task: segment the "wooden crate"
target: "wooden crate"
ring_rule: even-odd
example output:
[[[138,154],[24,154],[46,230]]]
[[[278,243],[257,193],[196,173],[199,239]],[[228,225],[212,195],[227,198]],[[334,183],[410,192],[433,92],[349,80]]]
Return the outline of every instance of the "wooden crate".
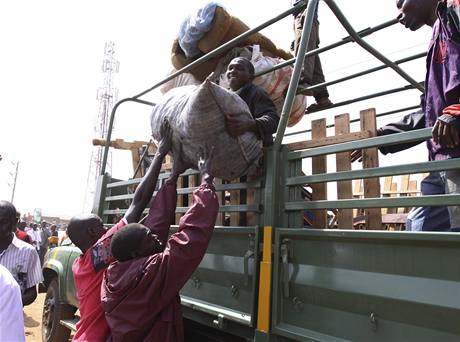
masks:
[[[375,136],[377,132],[375,110],[369,109],[360,112],[361,131],[357,132],[350,132],[350,119],[349,114],[343,114],[335,117],[335,136],[327,136],[326,127],[326,119],[312,120],[312,139],[305,141],[288,144],[288,147],[292,150],[305,149],[342,143],[363,139]],[[362,213],[348,209],[332,209],[328,211],[324,210],[315,210],[312,227],[317,228],[353,228],[353,218]],[[378,229],[381,225],[381,213],[379,209],[365,209],[362,214],[366,217],[364,224],[367,229]],[[380,197],[379,178],[373,178],[371,179],[366,179],[363,184],[363,193],[365,198]],[[378,152],[376,148],[372,148],[363,150],[363,168],[369,168],[378,167]],[[352,181],[341,181],[337,183],[337,199],[349,199],[353,198]],[[336,154],[336,171],[342,171],[351,170],[350,152],[343,152]],[[312,174],[319,174],[327,172],[327,156],[317,156],[312,158]],[[313,200],[327,200],[327,183],[311,184]]]

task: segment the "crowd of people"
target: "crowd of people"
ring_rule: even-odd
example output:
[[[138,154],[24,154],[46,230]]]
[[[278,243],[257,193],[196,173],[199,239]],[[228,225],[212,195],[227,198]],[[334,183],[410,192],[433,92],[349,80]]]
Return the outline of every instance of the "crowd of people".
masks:
[[[32,304],[37,296],[37,285],[43,281],[42,266],[44,257],[49,248],[57,247],[59,241],[57,228],[55,224],[48,225],[44,220],[39,224],[20,220],[20,214],[12,204],[6,201],[0,201],[0,295],[2,306],[0,310],[0,341],[24,341],[24,330],[23,307]]]
[[[16,237],[21,240],[30,244],[37,250],[41,264],[43,264],[44,257],[49,248],[53,248],[59,245],[60,241],[58,231],[58,226],[55,224],[49,224],[45,221],[43,221],[39,224],[33,222],[29,222],[22,220],[17,222],[17,228],[15,232]],[[66,229],[64,227],[60,229]]]
[[[68,238],[83,252],[72,267],[79,303],[80,317],[73,341],[183,341],[183,329],[179,291],[197,267],[204,255],[212,234],[219,206],[210,169],[212,151],[206,151],[197,166],[202,176],[202,185],[194,192],[192,204],[180,221],[178,231],[168,238],[169,227],[173,223],[177,197],[176,180],[185,168],[180,158],[175,160],[170,178],[164,182],[150,206],[149,212],[143,224],[137,223],[152,197],[164,157],[171,149],[171,129],[164,123],[164,133],[153,161],[135,193],[132,203],[122,219],[109,230],[105,230],[101,219],[96,215],[74,216],[67,227]],[[400,22],[413,31],[426,24],[433,27],[433,37],[427,57],[426,93],[422,101],[422,112],[402,120],[416,120],[422,127],[433,127],[433,138],[427,142],[431,160],[443,160],[460,157],[460,81],[458,74],[460,49],[460,0],[398,0],[397,6],[401,12]],[[0,313],[0,340],[24,341],[24,332],[15,328],[22,324],[22,305],[30,305],[37,296],[36,285],[43,280],[40,263],[47,248],[56,244],[56,226],[47,227],[46,222],[40,225],[18,222],[19,215],[11,203],[0,200],[0,295],[2,306]],[[272,144],[272,134],[276,131],[279,119],[274,104],[263,90],[253,84],[254,68],[247,58],[237,57],[228,65],[227,75],[231,90],[237,93],[248,105],[254,118],[230,116],[226,119],[229,135],[238,136],[246,132],[253,132],[266,147]],[[460,174],[458,168],[432,175],[444,193],[459,194]],[[451,205],[447,210],[450,227],[460,227],[460,207]],[[318,109],[328,98],[327,89],[319,89],[317,101]],[[403,126],[393,125],[399,129],[380,129],[381,135],[395,133]],[[418,125],[408,125],[406,130],[416,129]]]

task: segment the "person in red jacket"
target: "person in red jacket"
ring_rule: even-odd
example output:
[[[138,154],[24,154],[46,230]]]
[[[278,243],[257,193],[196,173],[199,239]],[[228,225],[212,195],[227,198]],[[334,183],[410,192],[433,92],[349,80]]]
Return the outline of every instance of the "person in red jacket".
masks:
[[[144,209],[148,204],[152,197],[161,167],[164,158],[171,148],[171,130],[165,126],[164,138],[160,141],[157,152],[149,169],[134,193],[133,201],[122,219],[117,224],[107,231],[104,228],[102,220],[96,215],[75,216],[71,219],[67,228],[67,232],[70,239],[81,250],[83,254],[75,260],[72,268],[77,296],[79,301],[80,319],[77,325],[77,330],[72,341],[106,341],[110,334],[100,301],[101,285],[103,278],[103,273],[113,259],[110,250],[110,241],[116,232],[123,229],[129,223],[138,222]]]
[[[32,241],[30,237],[24,230],[26,226],[26,224],[24,221],[20,221],[19,223],[18,221],[17,227],[15,233],[16,237],[19,239],[32,245]]]
[[[183,326],[179,291],[198,266],[204,255],[213,232],[219,205],[212,182],[212,178],[209,174],[209,159],[199,165],[203,181],[201,185],[193,194],[193,203],[185,215],[181,218],[178,231],[167,240],[170,225],[173,221],[176,204],[176,188],[175,181],[168,181],[158,193],[150,210],[149,216],[144,225],[132,224],[115,234],[111,243],[111,251],[116,261],[111,264],[106,271],[101,291],[101,299],[112,336],[112,341],[184,341]]]

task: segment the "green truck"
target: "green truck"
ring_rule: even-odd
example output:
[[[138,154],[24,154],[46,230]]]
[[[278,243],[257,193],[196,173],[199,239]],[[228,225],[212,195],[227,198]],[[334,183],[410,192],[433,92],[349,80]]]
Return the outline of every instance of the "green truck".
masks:
[[[430,129],[424,129],[380,137],[375,136],[375,118],[414,109],[417,105],[385,113],[366,110],[361,112],[362,123],[371,120],[370,128],[362,127],[360,134],[337,136],[328,144],[326,138],[310,142],[285,143],[287,122],[300,74],[303,58],[287,61],[295,66],[274,144],[265,154],[263,176],[256,180],[217,184],[216,188],[221,197],[220,215],[207,252],[199,267],[180,292],[187,340],[198,341],[460,341],[460,235],[451,233],[389,231],[382,229],[381,208],[452,205],[460,205],[459,195],[380,197],[379,177],[420,173],[460,168],[460,159],[379,167],[369,162],[360,170],[344,169],[329,173],[321,164],[327,156],[335,155],[339,158],[353,150],[362,149],[372,156],[378,146],[430,139]],[[43,315],[43,341],[64,341],[68,339],[77,319],[78,302],[76,297],[71,267],[80,250],[71,246],[60,246],[49,251],[43,267],[44,281],[42,288],[46,293]],[[307,5],[303,0],[297,6],[214,50],[139,95],[119,101],[113,109],[105,149],[103,169],[97,184],[95,210],[108,224],[116,214],[123,213],[132,196],[132,187],[139,183],[141,179],[115,180],[105,171],[113,121],[118,106],[129,101],[152,106],[140,97],[181,73],[237,45],[239,40],[291,14],[300,7],[306,11],[306,23],[311,23],[317,0],[310,0]],[[393,20],[356,33],[333,0],[323,0],[351,36],[333,44],[311,51],[307,55],[323,52],[351,42],[356,43],[383,63],[380,67],[370,69],[327,84],[342,82],[385,69],[391,69],[408,84],[403,87],[367,95],[333,105],[338,107],[410,89],[418,89],[423,93],[423,84],[412,79],[398,65],[414,59],[425,57],[423,53],[394,62],[385,57],[361,38],[397,23]],[[337,182],[338,186],[351,189],[351,181],[364,178],[364,199],[341,196],[336,199],[328,199],[325,188],[327,182]],[[177,216],[187,210],[187,198],[196,187],[196,172],[189,170],[181,178],[178,193],[181,201],[177,208]],[[352,222],[344,219],[354,208],[363,212],[367,230],[355,230]],[[226,196],[243,190],[251,201],[227,200]],[[314,163],[312,175],[305,175],[302,171],[306,162]],[[313,228],[305,228],[305,214],[313,213]],[[306,199],[302,191],[307,185],[313,189],[313,198]],[[307,39],[302,39],[299,56],[305,56]],[[331,213],[339,217],[339,223],[330,224]],[[311,24],[304,27],[304,36],[308,38]],[[169,175],[165,172],[160,175],[160,183]]]

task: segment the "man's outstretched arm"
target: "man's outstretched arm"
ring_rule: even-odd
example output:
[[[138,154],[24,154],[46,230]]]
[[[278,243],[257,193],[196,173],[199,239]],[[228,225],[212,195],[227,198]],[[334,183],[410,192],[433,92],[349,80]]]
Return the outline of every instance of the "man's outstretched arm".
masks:
[[[162,139],[159,144],[157,151],[151,164],[147,172],[139,185],[136,189],[133,200],[124,216],[125,220],[129,223],[138,222],[143,211],[146,207],[152,197],[162,164],[164,158],[171,148],[171,140],[172,136],[170,127],[165,124],[162,135]]]
[[[153,234],[156,234],[163,245],[166,245],[166,243],[169,231],[170,225],[174,223],[174,217],[177,201],[177,193],[176,189],[178,176],[185,171],[189,166],[181,159],[181,150],[174,157],[173,169],[169,178],[168,179],[158,192],[151,205],[148,215],[143,223],[151,230]]]
[[[200,161],[198,168],[200,169],[202,177],[202,184],[193,194],[193,201],[191,206],[185,215],[181,218],[178,232],[172,235],[168,241],[165,251],[156,258],[152,258],[152,264],[146,270],[146,274],[152,270],[152,276],[157,277],[161,276],[163,279],[163,285],[161,295],[161,302],[157,303],[157,309],[169,304],[171,299],[175,296],[198,266],[205,253],[213,232],[215,223],[217,216],[219,205],[213,184],[213,178],[208,171],[210,169],[210,157],[205,155],[207,161]]]

